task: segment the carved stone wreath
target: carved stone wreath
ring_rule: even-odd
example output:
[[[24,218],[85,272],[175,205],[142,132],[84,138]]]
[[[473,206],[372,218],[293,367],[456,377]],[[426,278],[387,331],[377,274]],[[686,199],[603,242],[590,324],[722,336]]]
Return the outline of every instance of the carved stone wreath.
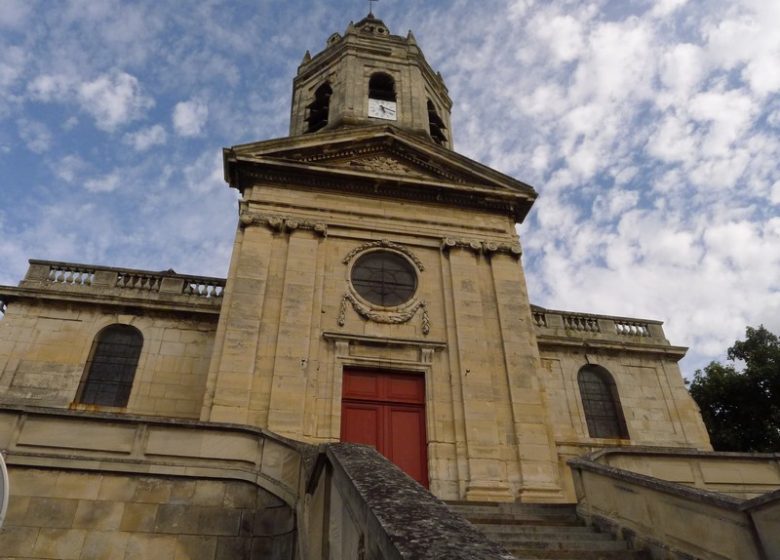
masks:
[[[389,324],[401,324],[409,321],[416,314],[419,309],[422,309],[422,331],[426,336],[430,331],[430,322],[425,302],[421,300],[416,301],[409,307],[403,310],[395,311],[391,311],[375,310],[359,301],[351,293],[345,293],[342,300],[339,312],[338,321],[339,326],[344,326],[346,319],[347,302],[351,303],[354,310],[360,315],[368,319],[378,323]]]

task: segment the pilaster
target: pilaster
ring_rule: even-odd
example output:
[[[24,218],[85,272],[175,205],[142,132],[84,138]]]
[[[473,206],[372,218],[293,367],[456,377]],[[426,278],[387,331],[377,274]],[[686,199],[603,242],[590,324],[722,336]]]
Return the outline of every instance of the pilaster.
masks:
[[[456,247],[449,251],[450,266],[452,278],[452,292],[454,304],[457,353],[460,369],[456,374],[460,377],[463,401],[468,471],[468,482],[466,486],[466,500],[481,501],[512,500],[513,496],[508,485],[506,465],[501,458],[496,405],[493,395],[492,376],[483,359],[485,352],[483,303],[478,280],[479,255],[467,249]]]

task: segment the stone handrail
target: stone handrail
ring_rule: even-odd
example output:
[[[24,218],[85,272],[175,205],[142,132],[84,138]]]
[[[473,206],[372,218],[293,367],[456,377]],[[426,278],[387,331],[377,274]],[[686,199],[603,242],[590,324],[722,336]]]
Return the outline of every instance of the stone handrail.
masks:
[[[672,448],[663,450],[635,447],[603,449],[589,455],[590,459],[600,464],[661,479],[670,482],[728,495],[740,499],[750,499],[780,488],[780,454],[770,454],[698,451]]]
[[[8,466],[46,467],[87,471],[104,471],[204,478],[217,478],[250,482],[264,488],[294,508],[299,496],[302,461],[308,446],[279,437],[263,430],[233,425],[206,423],[186,420],[37,408],[0,406],[0,450],[5,451]]]
[[[633,463],[624,461],[626,465],[640,465],[644,470],[674,478],[678,476],[685,461],[690,460],[701,465],[711,460],[715,462],[713,472],[720,471],[719,478],[744,479],[750,488],[739,494],[750,495],[755,486],[748,481],[756,473],[746,473],[741,467],[745,461],[764,462],[772,472],[776,467],[778,455],[723,454],[678,450],[653,451],[638,449],[617,449],[598,452],[568,461],[573,473],[578,503],[578,512],[586,521],[653,551],[655,557],[687,559],[693,557],[706,560],[747,559],[769,560],[780,557],[780,536],[777,531],[777,520],[780,515],[780,485],[766,487],[774,489],[752,499],[746,499],[668,480],[612,465],[619,463],[618,456],[633,458]]]
[[[532,320],[538,336],[545,337],[586,338],[591,339],[639,344],[668,345],[662,326],[663,322],[653,320],[592,314],[575,313],[564,311],[546,309],[532,304]]]
[[[369,446],[343,443],[324,445],[308,478],[306,497],[298,513],[302,558],[337,558],[341,560],[357,560],[363,558],[376,558],[399,560],[435,559],[462,560],[513,560],[513,556],[501,546],[489,540],[464,519],[450,510],[447,506]]]
[[[170,270],[160,272],[38,260],[30,260],[28,271],[19,287],[44,288],[50,290],[86,290],[122,296],[143,294],[162,294],[166,296],[185,296],[220,301],[224,293],[225,279],[218,278],[183,275]]]

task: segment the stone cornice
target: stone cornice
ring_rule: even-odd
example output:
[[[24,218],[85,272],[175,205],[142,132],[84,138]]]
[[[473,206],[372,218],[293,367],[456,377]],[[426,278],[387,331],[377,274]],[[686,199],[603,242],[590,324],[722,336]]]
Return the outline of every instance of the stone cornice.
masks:
[[[455,206],[477,208],[510,216],[517,222],[522,221],[533,201],[519,193],[500,192],[484,188],[456,185],[450,185],[423,180],[398,177],[390,179],[386,176],[337,168],[312,167],[304,165],[265,161],[256,161],[247,163],[232,179],[236,181],[233,185],[241,191],[249,187],[264,183],[279,184],[372,196],[379,196],[403,200],[410,200],[438,204],[446,203]]]
[[[41,301],[39,300],[139,309],[187,314],[208,315],[212,316],[216,319],[220,313],[221,302],[214,302],[194,301],[186,296],[181,296],[181,301],[174,301],[168,298],[155,299],[118,296],[98,293],[75,287],[53,289],[0,286],[0,300],[6,305],[16,300]]]
[[[687,352],[687,347],[637,342],[624,342],[613,338],[607,340],[584,337],[580,338],[575,334],[568,336],[552,336],[541,334],[537,331],[537,340],[540,349],[555,349],[560,348],[569,349],[573,348],[587,352],[608,352],[621,353],[625,352],[659,356],[673,359],[677,361],[683,358]]]

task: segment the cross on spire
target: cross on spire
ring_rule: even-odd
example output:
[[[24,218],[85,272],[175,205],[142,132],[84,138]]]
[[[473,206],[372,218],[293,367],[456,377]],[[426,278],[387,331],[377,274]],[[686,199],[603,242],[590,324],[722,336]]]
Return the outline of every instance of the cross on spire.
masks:
[[[373,3],[378,1],[380,0],[368,0],[369,4],[369,15],[373,16]]]

